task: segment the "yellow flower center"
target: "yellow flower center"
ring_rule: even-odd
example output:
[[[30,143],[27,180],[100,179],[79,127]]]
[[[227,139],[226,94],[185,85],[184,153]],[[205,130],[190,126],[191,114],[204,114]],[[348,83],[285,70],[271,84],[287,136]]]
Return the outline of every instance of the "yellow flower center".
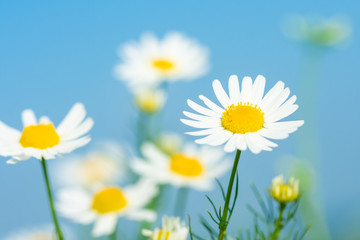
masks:
[[[222,126],[227,130],[233,133],[244,134],[250,132],[255,132],[259,130],[263,127],[264,123],[264,114],[260,108],[256,105],[254,106],[248,103],[245,104],[241,102],[237,106],[233,104],[226,109],[223,114],[221,121]]]
[[[45,124],[33,125],[25,127],[22,133],[20,140],[20,144],[24,147],[32,147],[38,149],[47,149],[59,144],[60,140],[60,138],[55,129],[52,123],[49,124]]]
[[[153,240],[169,240],[170,234],[170,233],[171,232],[167,231],[160,230],[156,238],[157,239],[153,238],[155,239]]]
[[[118,211],[122,209],[127,206],[127,201],[122,190],[120,188],[116,187],[108,187],[96,193],[93,199],[92,205],[92,209],[96,211],[97,213],[101,214],[105,214]]]
[[[172,61],[165,59],[155,59],[152,63],[154,67],[162,72],[168,72],[168,71],[173,69],[174,67],[174,63]]]
[[[288,202],[293,201],[297,199],[299,195],[298,192],[295,191],[293,187],[285,184],[280,184],[272,189],[271,194],[274,199],[280,202]]]
[[[201,163],[195,158],[188,157],[184,155],[180,154],[176,154],[171,156],[170,161],[170,170],[175,173],[186,177],[197,177],[201,175],[203,171],[203,167]]]

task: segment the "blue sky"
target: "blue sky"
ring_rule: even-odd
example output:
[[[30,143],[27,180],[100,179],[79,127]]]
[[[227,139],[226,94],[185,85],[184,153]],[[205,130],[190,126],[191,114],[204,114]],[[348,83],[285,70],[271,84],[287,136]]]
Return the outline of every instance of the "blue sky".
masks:
[[[360,128],[358,122],[360,115],[358,93],[360,86],[358,73],[360,50],[358,30],[360,29],[359,2],[353,1],[259,1],[159,1],[0,1],[0,92],[0,120],[14,127],[21,128],[20,116],[22,109],[31,108],[40,115],[49,115],[57,125],[75,102],[82,101],[97,124],[91,132],[94,141],[107,138],[124,141],[133,135],[128,129],[134,116],[131,97],[123,83],[114,79],[112,71],[118,60],[116,50],[122,43],[137,39],[145,31],[151,31],[161,37],[168,31],[180,31],[194,38],[208,47],[211,53],[211,72],[196,81],[176,83],[169,87],[169,98],[165,111],[165,129],[181,133],[189,129],[178,121],[186,108],[186,99],[196,99],[200,93],[215,99],[211,87],[211,81],[217,78],[225,83],[231,74],[255,76],[262,73],[267,79],[267,89],[281,79],[296,95],[302,52],[303,48],[299,44],[286,39],[282,33],[282,26],[287,17],[293,14],[328,17],[344,14],[352,24],[353,34],[345,46],[327,51],[321,66],[317,104],[318,108],[321,162],[320,173],[327,219],[334,235],[341,233],[341,223],[360,218],[360,212],[356,212],[360,192],[358,171],[360,164],[357,151]],[[39,164],[35,159],[12,166],[6,165],[4,158],[0,163],[0,188],[2,193],[0,199],[0,237],[9,231],[50,221],[46,197]],[[255,156],[247,152],[242,157],[239,171],[241,183],[238,220],[244,224],[252,223],[239,215],[248,216],[243,203],[251,201],[248,183],[253,180],[260,188],[265,189],[276,172],[275,163],[281,156],[293,153],[294,135],[288,139],[280,141],[277,150]],[[199,209],[205,210],[203,193],[192,192],[189,211]],[[89,150],[91,146],[80,151]]]

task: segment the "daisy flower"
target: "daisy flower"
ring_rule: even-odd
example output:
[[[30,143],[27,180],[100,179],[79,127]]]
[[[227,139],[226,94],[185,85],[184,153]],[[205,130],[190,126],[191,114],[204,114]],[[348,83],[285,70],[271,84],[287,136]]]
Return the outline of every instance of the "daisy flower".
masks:
[[[170,217],[164,216],[162,219],[162,228],[157,228],[153,231],[145,229],[142,230],[142,234],[145,236],[149,237],[149,240],[186,240],[188,235],[188,229],[185,225],[185,223],[181,221],[179,217]]]
[[[56,129],[48,117],[44,116],[37,120],[33,111],[31,110],[24,110],[22,114],[23,130],[19,131],[8,126],[1,122],[0,123],[0,156],[10,157],[12,158],[6,162],[13,164],[33,157],[39,159],[53,159],[57,156],[66,153],[70,153],[75,149],[86,145],[90,140],[90,136],[82,136],[89,132],[93,125],[93,120],[90,118],[86,118],[86,111],[82,103],[77,103],[72,108],[63,121],[62,121]]]
[[[283,175],[279,175],[272,180],[272,183],[269,191],[272,198],[279,202],[280,203],[285,204],[289,202],[297,200],[299,196],[299,181],[294,179],[293,177],[289,179],[288,183],[285,182]]]
[[[153,221],[156,217],[155,211],[143,209],[157,193],[158,191],[155,185],[148,181],[140,181],[134,185],[123,188],[115,186],[105,186],[91,193],[90,193],[82,189],[71,188],[73,189],[64,189],[59,192],[58,197],[57,209],[63,216],[69,218],[75,222],[82,224],[89,224],[93,222],[95,223],[91,234],[95,237],[109,235],[115,231],[117,223],[119,217],[126,217],[126,218],[138,221]]]
[[[115,69],[115,73],[116,77],[128,83],[130,87],[147,86],[156,86],[165,81],[171,82],[181,80],[190,80],[204,75],[209,70],[208,53],[207,49],[200,45],[193,39],[187,37],[180,33],[173,32],[168,34],[161,40],[157,39],[153,34],[147,33],[142,36],[140,42],[131,42],[125,45],[120,49],[119,54],[122,62],[117,65]]]
[[[166,95],[164,91],[158,89],[148,88],[143,88],[141,89],[136,91],[135,96],[135,106],[141,111],[148,114],[153,114],[157,112],[162,109],[166,100]]]
[[[90,188],[105,184],[113,184],[117,182],[125,176],[126,167],[124,152],[118,144],[110,141],[107,141],[102,144],[101,148],[79,156],[74,156],[63,160],[54,166],[55,178],[60,186],[76,186]]]
[[[295,131],[305,122],[301,120],[295,121],[278,121],[290,115],[298,109],[298,105],[295,104],[296,96],[294,95],[288,99],[290,92],[289,88],[285,88],[284,82],[280,81],[264,96],[265,78],[260,75],[254,81],[249,77],[244,77],[240,89],[238,77],[233,74],[229,79],[229,95],[226,93],[219,80],[213,81],[213,89],[217,98],[221,105],[219,106],[201,94],[199,97],[207,107],[203,107],[188,99],[188,105],[199,114],[196,114],[184,111],[184,115],[191,119],[180,119],[183,123],[191,127],[203,129],[204,130],[186,133],[195,136],[206,136],[194,141],[199,144],[207,144],[213,146],[217,146],[225,143],[224,150],[231,153],[237,149],[243,151],[247,149],[256,154],[264,150],[269,151],[278,145],[267,139],[283,139],[287,138],[289,134]]]
[[[6,237],[5,238],[4,240],[51,240],[55,239],[55,236],[53,232],[50,227],[46,227],[46,228],[33,229],[29,230],[21,230]]]
[[[217,149],[206,147],[198,148],[196,145],[190,144],[185,145],[183,150],[169,156],[150,143],[144,143],[142,147],[142,152],[147,161],[137,159],[131,165],[134,171],[143,177],[159,184],[170,184],[179,187],[190,187],[204,191],[211,189],[213,185],[214,179],[222,175],[229,169],[231,162],[229,161],[223,160],[224,152]]]

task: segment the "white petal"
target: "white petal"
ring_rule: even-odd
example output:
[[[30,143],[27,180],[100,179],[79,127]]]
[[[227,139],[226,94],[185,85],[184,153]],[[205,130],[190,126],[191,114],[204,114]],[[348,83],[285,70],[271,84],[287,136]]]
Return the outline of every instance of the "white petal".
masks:
[[[224,147],[224,151],[228,152],[232,152],[236,150],[236,143],[237,137],[235,133],[228,141],[225,145]]]
[[[90,131],[94,124],[94,122],[92,118],[87,118],[86,120],[77,127],[71,132],[70,132],[64,136],[60,136],[62,140],[72,140],[82,136]]]
[[[245,134],[245,138],[248,148],[249,146],[250,151],[256,154],[260,153],[262,149],[262,143],[258,141],[255,134],[251,133],[247,133]]]
[[[226,142],[226,141],[234,134],[228,131],[224,130],[223,132],[210,135],[206,137],[199,139],[195,140],[196,143],[201,144],[207,144],[213,146],[217,146],[222,144]]]
[[[204,103],[204,104],[215,112],[221,115],[223,114],[224,110],[224,109],[220,107],[204,96],[202,95],[199,96],[199,97]]]
[[[275,130],[263,128],[264,129],[259,130],[257,133],[264,137],[272,139],[284,139],[288,137],[289,135],[286,131],[280,130]]]
[[[246,76],[247,77],[244,77],[242,81],[241,92],[241,102],[245,103],[247,102],[251,102],[252,100],[252,95],[251,97],[252,91],[252,79],[250,77]]]
[[[236,144],[238,149],[242,151],[245,151],[247,148],[246,140],[245,139],[245,135],[243,134],[236,134]]]
[[[114,214],[107,214],[109,215],[104,215],[98,218],[99,219],[95,222],[94,227],[92,231],[92,235],[95,237],[104,236],[113,233],[116,227],[117,221],[117,216]]]
[[[228,96],[222,86],[219,80],[214,80],[212,84],[214,92],[218,100],[224,108],[226,108],[231,105],[231,102]]]
[[[188,98],[187,103],[189,106],[190,107],[195,111],[204,115],[209,116],[218,117],[220,114],[209,109],[203,107],[194,102],[189,99]]]
[[[273,88],[272,87],[262,100],[260,104],[261,109],[266,109],[269,104],[275,99],[277,98],[279,94],[283,91],[285,85],[282,81],[278,81]]]
[[[33,125],[37,125],[37,122],[36,117],[33,111],[29,109],[27,109],[22,112],[22,118],[23,126],[25,127]]]
[[[218,127],[216,128],[212,128],[198,131],[190,132],[186,132],[186,134],[194,136],[201,136],[213,134],[218,133],[224,130],[224,128],[222,127]]]
[[[262,98],[264,93],[265,85],[265,79],[262,75],[258,75],[254,82],[252,92],[252,101],[256,106],[256,104],[258,105]]]
[[[0,120],[0,140],[5,140],[5,142],[11,141],[14,140],[16,141],[20,139],[21,133],[21,132],[15,129],[8,126],[2,122]]]
[[[50,124],[51,123],[50,119],[46,116],[42,116],[41,118],[40,116],[39,123],[44,124]]]
[[[82,122],[86,115],[86,111],[84,105],[81,103],[76,103],[70,110],[66,117],[64,119],[59,125],[57,128],[57,132],[61,135],[65,135],[65,134],[70,132],[74,129]]]
[[[229,94],[231,101],[231,103],[235,104],[240,102],[240,89],[238,77],[235,75],[231,75],[229,79]]]
[[[281,107],[268,117],[266,117],[266,122],[275,122],[284,118],[290,115],[295,112],[298,108],[298,105],[295,104],[290,106],[285,107]]]
[[[191,112],[183,111],[183,114],[188,117],[194,120],[205,121],[213,121],[214,119],[214,117],[205,116],[192,113]]]
[[[180,119],[180,121],[189,126],[196,128],[216,128],[221,126],[221,123],[219,118],[217,122],[213,121],[215,122],[196,121],[184,119]]]
[[[272,112],[278,109],[280,105],[284,103],[284,102],[288,97],[290,93],[290,92],[289,88],[285,88],[278,96],[278,97],[273,100],[268,106],[265,110],[264,108],[263,111],[267,112],[267,114]]]

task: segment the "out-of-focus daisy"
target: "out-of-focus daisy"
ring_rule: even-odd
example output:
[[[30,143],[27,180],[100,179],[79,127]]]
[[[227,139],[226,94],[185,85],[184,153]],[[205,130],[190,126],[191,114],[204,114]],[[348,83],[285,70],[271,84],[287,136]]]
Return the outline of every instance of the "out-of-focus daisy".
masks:
[[[42,116],[38,122],[32,110],[24,110],[22,114],[23,128],[22,132],[12,128],[0,122],[0,155],[7,157],[9,156],[13,158],[7,161],[9,163],[16,163],[34,157],[38,159],[53,159],[57,156],[66,153],[70,153],[75,149],[86,145],[90,140],[90,136],[82,136],[89,132],[93,125],[93,120],[90,118],[86,118],[86,111],[82,103],[77,103],[72,108],[63,121],[62,121],[56,129],[48,117]]]
[[[55,176],[59,185],[68,186],[76,186],[89,188],[107,184],[114,184],[122,178],[124,177],[127,166],[125,166],[125,156],[122,149],[117,143],[106,141],[102,145],[98,150],[79,156],[74,156],[57,163],[54,167]]]
[[[184,149],[180,152],[175,153],[169,156],[150,143],[145,143],[142,147],[142,152],[147,161],[141,160],[135,160],[132,164],[134,171],[143,177],[160,184],[171,184],[180,187],[191,187],[200,190],[209,190],[213,185],[214,179],[222,175],[230,167],[231,163],[223,159],[224,155],[223,151],[205,146],[201,148],[197,148],[197,146],[192,144],[185,145]]]
[[[152,114],[157,112],[162,109],[163,106],[165,102],[166,98],[165,92],[159,89],[147,88],[141,88],[135,92],[135,104],[138,109],[143,112],[148,114]]]
[[[170,217],[164,216],[162,219],[162,228],[157,228],[153,231],[145,229],[142,230],[142,234],[145,236],[149,237],[149,240],[186,240],[189,232],[187,227],[186,227],[184,222],[181,222],[181,219],[178,217]]]
[[[294,201],[299,198],[299,181],[292,177],[289,180],[287,184],[281,174],[273,179],[272,184],[269,191],[272,198],[273,198],[280,203],[285,204],[289,202]]]
[[[170,155],[174,154],[180,151],[181,151],[182,146],[183,144],[183,140],[179,134],[175,133],[168,133],[164,132],[166,133],[162,133],[156,141],[156,146],[162,151],[167,154]]]
[[[21,230],[6,237],[5,238],[4,240],[53,240],[55,239],[55,235],[53,231],[51,231],[50,226],[49,228],[39,229],[25,230]]]
[[[120,49],[119,54],[122,61],[116,66],[115,71],[116,77],[128,83],[131,87],[136,88],[140,86],[156,86],[165,81],[190,80],[204,75],[209,70],[208,53],[207,49],[200,45],[193,39],[187,37],[180,33],[173,32],[168,34],[161,40],[157,39],[153,34],[147,33],[142,36],[140,42],[131,42],[125,45]]]
[[[92,193],[90,193],[82,189],[64,189],[59,192],[57,207],[59,212],[65,217],[69,218],[78,223],[85,224],[95,223],[93,228],[92,235],[96,237],[106,235],[113,233],[116,228],[117,222],[119,217],[126,217],[126,218],[138,221],[153,221],[156,217],[156,213],[153,211],[144,209],[147,203],[156,195],[158,190],[155,185],[148,181],[140,181],[134,185],[123,188],[115,186],[109,186],[103,187]]]
[[[327,19],[315,18],[306,18],[302,16],[293,16],[287,20],[284,27],[284,31],[285,35],[291,39],[302,42],[312,43],[321,46],[334,46],[340,44],[350,37],[352,31],[351,26],[348,21],[344,18],[335,17]]]
[[[229,79],[229,95],[225,92],[219,80],[213,81],[213,88],[216,96],[222,107],[217,105],[201,94],[199,97],[208,108],[201,106],[188,99],[188,104],[192,109],[201,114],[196,114],[184,111],[184,114],[192,120],[184,119],[180,119],[183,123],[192,127],[203,129],[203,130],[187,133],[196,136],[206,136],[202,138],[194,141],[199,144],[206,144],[216,146],[226,143],[224,149],[227,152],[231,152],[237,149],[244,151],[248,148],[254,153],[258,153],[263,150],[270,151],[278,145],[266,139],[284,139],[304,123],[303,120],[278,122],[280,120],[290,115],[298,109],[298,105],[294,104],[296,100],[295,95],[286,100],[290,94],[289,88],[285,88],[284,82],[280,81],[264,96],[265,78],[260,75],[255,79],[253,84],[251,77],[244,77],[240,91],[238,76],[232,75]]]

